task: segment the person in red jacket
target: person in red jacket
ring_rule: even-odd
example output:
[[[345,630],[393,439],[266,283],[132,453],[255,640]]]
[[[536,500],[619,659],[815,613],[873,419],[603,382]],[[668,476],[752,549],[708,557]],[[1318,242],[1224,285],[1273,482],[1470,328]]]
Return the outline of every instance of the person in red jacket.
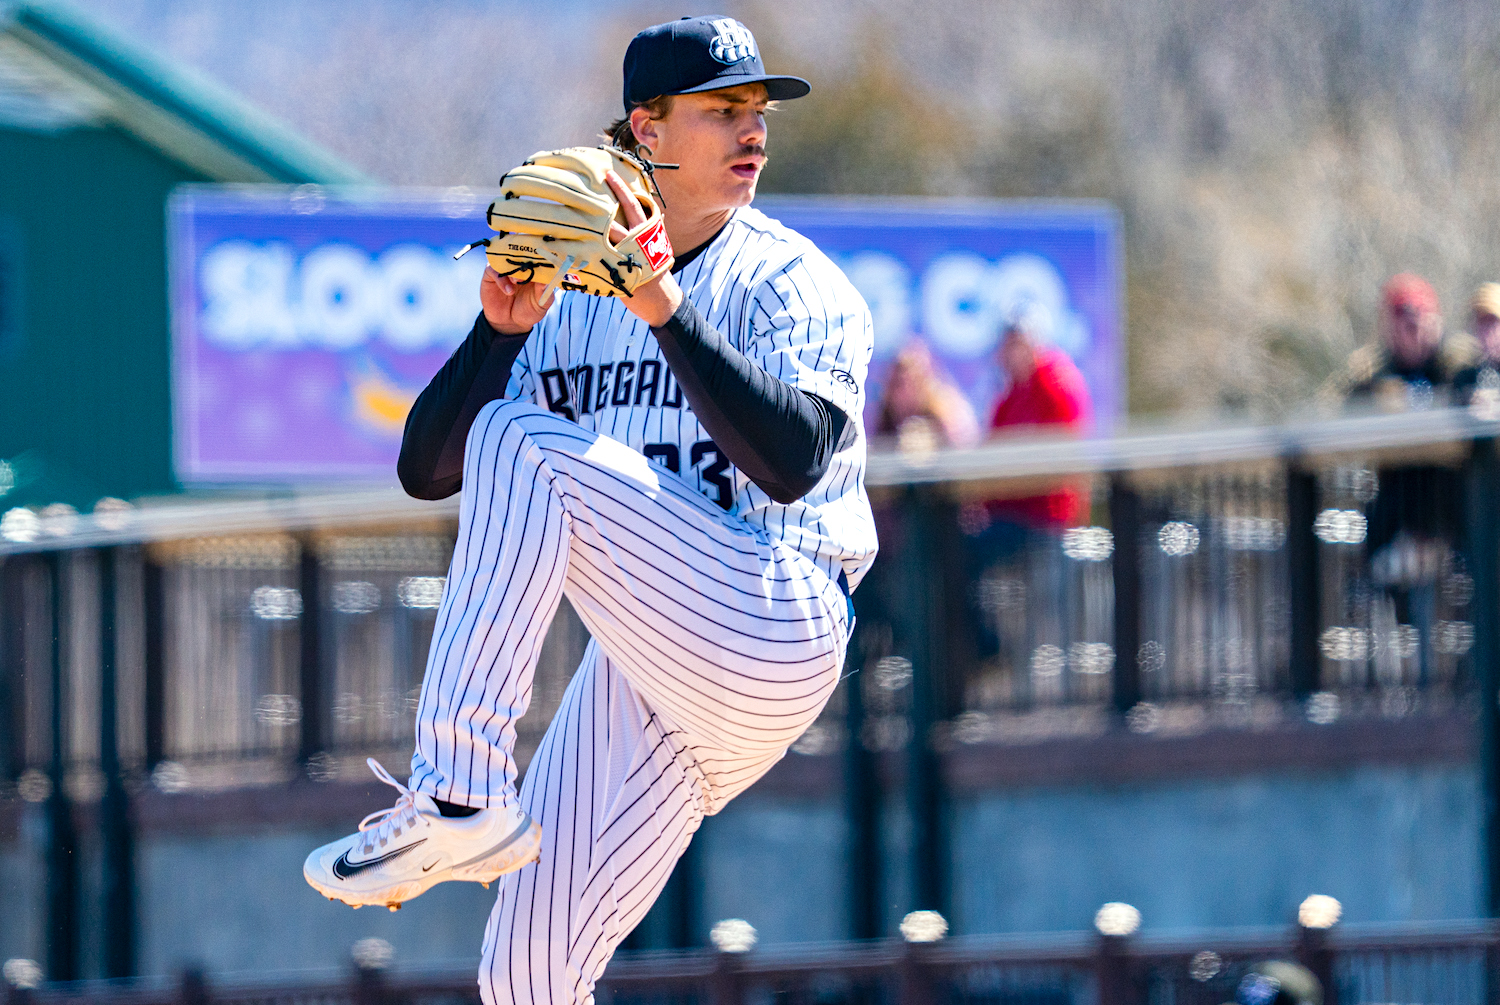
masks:
[[[972,624],[977,657],[983,661],[1001,654],[1003,629],[995,612],[983,609],[983,583],[995,565],[1024,559],[1018,572],[1027,584],[1026,592],[1039,600],[1030,607],[1030,632],[1060,611],[1062,581],[1055,543],[1065,528],[1087,522],[1091,503],[1087,484],[1073,479],[1060,482],[1041,495],[992,499],[970,512],[968,560],[975,606]],[[996,404],[990,422],[992,440],[1029,433],[1042,436],[1075,435],[1084,431],[1092,419],[1092,404],[1083,377],[1066,353],[1051,344],[1052,322],[1050,311],[1031,303],[1015,313],[1006,325],[996,357],[1009,378],[1009,385]],[[1062,638],[1056,623],[1045,636],[1054,643]],[[1011,674],[1026,674],[1020,664],[1011,667]]]
[[[1051,317],[1043,306],[1031,304],[1018,311],[1007,324],[998,352],[998,359],[1011,380],[1008,388],[996,405],[990,422],[992,439],[1028,432],[1043,434],[1080,433],[1092,419],[1092,403],[1082,375],[1066,353],[1050,344]],[[1085,487],[1067,483],[1046,494],[1024,498],[991,500],[986,505],[992,523],[1010,523],[1028,531],[1055,532],[1086,521],[1090,504]]]

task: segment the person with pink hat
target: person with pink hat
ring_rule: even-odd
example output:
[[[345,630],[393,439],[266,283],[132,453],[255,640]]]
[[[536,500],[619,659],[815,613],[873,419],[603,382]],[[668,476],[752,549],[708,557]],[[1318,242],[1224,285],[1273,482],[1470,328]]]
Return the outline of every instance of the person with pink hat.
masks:
[[[1439,300],[1432,286],[1424,279],[1410,272],[1393,276],[1383,288],[1379,328],[1381,341],[1364,346],[1352,353],[1343,372],[1335,378],[1334,391],[1349,406],[1391,411],[1439,407],[1452,402],[1454,378],[1477,361],[1479,349],[1472,338],[1462,334],[1445,337]]]

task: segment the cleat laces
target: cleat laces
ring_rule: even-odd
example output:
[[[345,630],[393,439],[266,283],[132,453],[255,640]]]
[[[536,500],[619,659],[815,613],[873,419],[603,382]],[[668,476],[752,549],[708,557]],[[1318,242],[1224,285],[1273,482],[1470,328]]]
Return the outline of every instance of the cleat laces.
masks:
[[[418,821],[418,814],[415,803],[415,794],[397,780],[373,757],[367,757],[367,764],[379,779],[397,790],[401,794],[394,806],[371,813],[361,820],[358,829],[360,833],[366,835],[362,850],[366,854],[374,853],[377,841],[382,848],[394,837],[400,837],[404,828],[414,827]]]

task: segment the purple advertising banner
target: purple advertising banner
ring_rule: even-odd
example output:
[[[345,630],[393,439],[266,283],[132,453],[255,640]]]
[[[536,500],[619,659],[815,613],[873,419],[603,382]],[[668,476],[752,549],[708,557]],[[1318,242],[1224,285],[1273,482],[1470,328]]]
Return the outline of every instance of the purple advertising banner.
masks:
[[[480,249],[454,262],[452,252],[490,232],[482,220],[487,198],[467,190],[353,193],[314,189],[184,186],[170,201],[176,471],[183,483],[330,480],[392,481],[404,420],[412,400],[473,326],[484,259]],[[870,304],[875,321],[876,349],[869,387],[872,420],[889,363],[909,340],[920,337],[984,418],[1006,381],[993,356],[1004,319],[1026,304],[1042,304],[1053,320],[1053,341],[1077,361],[1090,387],[1097,421],[1107,423],[1124,412],[1118,215],[1106,205],[766,198],[756,205],[810,238],[842,267]]]
[[[340,479],[392,482],[405,416],[418,393],[470,330],[478,310],[478,285],[485,263],[482,248],[454,262],[452,253],[491,232],[484,222],[485,199],[466,190],[353,194],[315,189],[186,186],[174,193],[169,208],[174,354],[174,446],[177,477],[184,482]]]
[[[867,387],[867,424],[873,429],[890,363],[911,339],[923,340],[949,378],[963,390],[984,425],[1008,379],[995,357],[1005,321],[1030,305],[1040,305],[1051,320],[1051,341],[1075,360],[1089,388],[1096,426],[1106,428],[1125,413],[1125,365],[1121,310],[1120,220],[1112,205],[1094,202],[1038,203],[1000,201],[785,198],[757,200],[757,207],[808,237],[840,266],[869,304],[875,323],[875,352]]]

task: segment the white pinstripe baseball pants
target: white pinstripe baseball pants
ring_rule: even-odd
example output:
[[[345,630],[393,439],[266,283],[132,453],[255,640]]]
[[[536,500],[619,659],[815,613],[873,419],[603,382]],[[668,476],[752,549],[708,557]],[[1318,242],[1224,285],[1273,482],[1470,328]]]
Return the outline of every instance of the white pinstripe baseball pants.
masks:
[[[485,933],[480,985],[485,1003],[587,1003],[608,958],[653,903],[702,820],[763,775],[814,720],[837,684],[848,628],[845,595],[813,562],[715,505],[683,481],[622,444],[527,403],[493,402],[479,412],[466,443],[459,535],[422,686],[411,787],[437,798],[480,807],[520,803],[544,828],[541,862],[504,877]],[[516,796],[515,721],[526,711],[542,637],[564,592],[594,637]]]

